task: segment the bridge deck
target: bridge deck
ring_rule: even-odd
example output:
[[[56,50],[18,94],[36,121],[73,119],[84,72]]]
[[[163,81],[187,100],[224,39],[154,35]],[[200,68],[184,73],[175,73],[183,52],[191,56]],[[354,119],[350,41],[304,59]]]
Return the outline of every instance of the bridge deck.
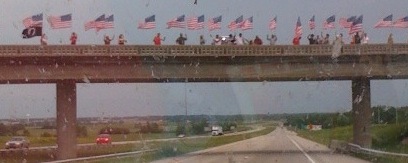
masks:
[[[215,46],[207,45],[203,46],[193,45],[180,46],[168,45],[157,46],[149,45],[131,45],[119,46],[115,45],[111,46],[95,45],[78,45],[74,46],[68,45],[49,45],[45,46],[31,45],[0,45],[0,57],[4,57],[49,56],[154,56],[152,55],[171,56],[311,56],[332,55],[332,45],[305,45],[295,46],[287,45],[265,46]],[[383,44],[369,44],[365,45],[344,45],[342,55],[368,55],[389,54],[393,55],[404,54],[408,54],[408,44],[395,44],[391,45]]]

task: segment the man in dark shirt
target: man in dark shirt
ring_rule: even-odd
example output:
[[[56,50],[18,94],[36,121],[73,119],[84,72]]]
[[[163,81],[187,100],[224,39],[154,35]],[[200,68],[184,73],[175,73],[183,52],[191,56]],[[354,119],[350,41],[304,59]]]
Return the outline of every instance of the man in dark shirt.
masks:
[[[309,40],[309,44],[311,45],[315,44],[315,41],[314,34],[309,34],[311,35],[308,35],[307,39]]]
[[[262,45],[263,43],[261,39],[257,36],[256,36],[254,40],[254,44],[257,45]]]
[[[354,36],[354,43],[357,44],[361,44],[361,39],[359,33],[357,32]]]
[[[186,42],[187,38],[186,34],[184,38],[181,32],[180,35],[177,39],[176,42],[178,45],[185,45],[185,40]]]

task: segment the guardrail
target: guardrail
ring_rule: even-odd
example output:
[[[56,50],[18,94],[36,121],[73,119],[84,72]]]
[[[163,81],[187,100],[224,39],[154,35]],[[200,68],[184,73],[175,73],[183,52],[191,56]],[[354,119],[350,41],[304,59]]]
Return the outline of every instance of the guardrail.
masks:
[[[407,158],[408,160],[408,154],[401,153],[397,153],[381,151],[372,149],[364,148],[358,145],[350,143],[348,143],[348,151],[356,153],[360,153],[369,155],[380,156],[393,156]]]
[[[108,46],[102,45],[49,45],[45,46],[37,45],[0,45],[0,57],[36,56],[93,56],[97,55],[106,56],[119,56],[123,55],[128,56],[152,56],[156,55],[187,56],[293,56],[308,56],[313,55],[317,56],[322,55],[332,55],[332,51],[333,49],[331,45],[302,45],[298,46],[288,45],[281,45],[269,46],[265,45],[261,46],[252,46],[248,45],[238,46],[225,45],[220,46],[206,45],[184,45],[186,46],[168,45],[157,46],[151,45],[123,45],[125,46],[115,45]],[[380,55],[388,54],[393,55],[404,54],[408,54],[408,44],[395,44],[391,45],[385,44],[367,44],[363,45],[343,45],[342,55]]]
[[[46,162],[44,163],[63,163],[72,162],[85,161],[101,159],[104,159],[112,157],[118,157],[130,155],[141,154],[141,153],[157,151],[157,149],[151,149],[149,150],[136,151],[132,152],[118,153],[113,154],[103,155],[87,157],[78,158],[72,159],[60,160],[56,161]]]

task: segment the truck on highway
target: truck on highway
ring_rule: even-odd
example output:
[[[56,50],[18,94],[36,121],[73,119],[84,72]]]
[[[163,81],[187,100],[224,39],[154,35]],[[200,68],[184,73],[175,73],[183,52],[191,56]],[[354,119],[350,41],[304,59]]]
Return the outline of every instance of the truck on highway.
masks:
[[[213,136],[223,135],[223,130],[221,126],[212,126],[212,131],[211,129],[212,133],[212,137]]]

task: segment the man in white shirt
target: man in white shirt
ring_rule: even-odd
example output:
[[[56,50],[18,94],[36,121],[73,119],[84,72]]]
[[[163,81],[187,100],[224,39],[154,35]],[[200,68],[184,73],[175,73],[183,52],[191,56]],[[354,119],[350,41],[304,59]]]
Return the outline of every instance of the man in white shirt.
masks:
[[[236,45],[244,45],[246,41],[247,43],[248,41],[244,38],[242,37],[242,33],[239,33],[238,37],[235,38],[235,41]]]
[[[367,44],[369,40],[369,36],[368,38],[367,33],[363,33],[363,38],[362,42],[363,44]]]
[[[213,38],[213,43],[211,44],[216,45],[221,45],[222,43],[222,41],[220,37],[218,36],[220,35],[216,35],[214,39]]]
[[[275,35],[273,33],[269,39],[269,35],[267,35],[267,40],[270,41],[270,45],[275,45],[277,41],[277,36]]]

